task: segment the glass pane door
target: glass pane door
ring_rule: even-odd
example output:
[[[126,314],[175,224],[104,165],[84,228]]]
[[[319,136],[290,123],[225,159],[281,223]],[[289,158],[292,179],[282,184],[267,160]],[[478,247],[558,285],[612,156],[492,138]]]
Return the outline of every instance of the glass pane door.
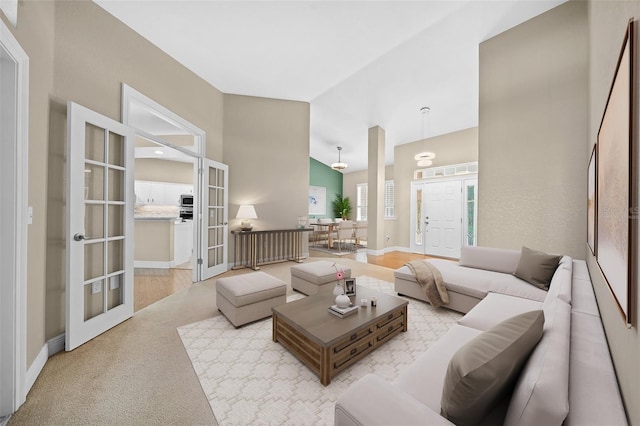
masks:
[[[133,239],[133,148],[133,134],[130,128],[71,102],[68,113],[68,191],[67,214],[69,234],[67,238],[67,310],[66,349],[71,350],[131,316],[133,312],[133,261],[132,257]]]
[[[203,256],[202,262],[203,266],[202,279],[206,279],[210,277],[227,271],[227,248],[228,232],[227,219],[228,215],[227,208],[227,202],[228,198],[227,187],[228,166],[211,160],[203,159],[203,202],[204,206],[203,223],[203,242],[201,251]]]

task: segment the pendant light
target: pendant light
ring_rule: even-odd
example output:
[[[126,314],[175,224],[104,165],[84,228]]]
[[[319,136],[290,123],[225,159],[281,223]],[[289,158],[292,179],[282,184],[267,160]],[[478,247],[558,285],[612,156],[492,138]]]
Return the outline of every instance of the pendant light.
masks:
[[[417,167],[428,167],[432,165],[434,161],[432,161],[435,157],[435,153],[426,151],[414,155],[416,156],[414,158],[417,162]],[[430,107],[424,105],[420,110],[423,116],[422,123],[422,139],[425,140],[425,119],[426,115],[430,112]]]
[[[331,164],[331,168],[335,170],[343,170],[347,168],[348,166],[348,164],[341,161],[340,153],[342,149],[342,147],[338,146],[337,148],[339,156],[338,162],[334,163]]]

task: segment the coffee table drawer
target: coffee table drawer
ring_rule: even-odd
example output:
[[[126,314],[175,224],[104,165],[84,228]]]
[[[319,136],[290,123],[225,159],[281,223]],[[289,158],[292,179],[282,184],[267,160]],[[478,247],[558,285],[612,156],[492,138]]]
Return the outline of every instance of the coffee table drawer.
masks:
[[[333,359],[333,369],[336,370],[348,363],[352,360],[354,360],[364,353],[373,346],[372,338],[365,338],[353,344],[348,346],[348,348],[335,355]]]
[[[387,324],[398,319],[399,318],[404,316],[404,310],[396,310],[386,315],[377,322],[376,325],[377,330],[384,328],[388,325]]]
[[[397,316],[392,322],[386,322],[383,327],[378,327],[375,337],[375,344],[382,343],[387,340],[399,333],[405,330],[405,315]]]
[[[345,351],[350,351],[352,346],[357,343],[361,340],[371,335],[374,331],[373,327],[368,327],[363,329],[354,331],[350,336],[340,341],[334,345],[334,353],[336,356]]]

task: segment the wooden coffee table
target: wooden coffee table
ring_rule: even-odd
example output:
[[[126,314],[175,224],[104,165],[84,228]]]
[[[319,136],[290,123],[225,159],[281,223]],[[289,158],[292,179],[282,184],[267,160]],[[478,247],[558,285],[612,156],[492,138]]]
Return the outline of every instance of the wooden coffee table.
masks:
[[[328,385],[333,377],[368,354],[393,337],[407,330],[407,301],[397,297],[385,294],[363,287],[357,287],[356,302],[363,298],[370,300],[373,296],[377,297],[377,306],[360,307],[357,313],[343,318],[336,317],[328,312],[328,308],[334,303],[335,297],[330,293],[318,294],[272,308],[273,318],[273,341],[280,343],[317,375],[324,386]]]

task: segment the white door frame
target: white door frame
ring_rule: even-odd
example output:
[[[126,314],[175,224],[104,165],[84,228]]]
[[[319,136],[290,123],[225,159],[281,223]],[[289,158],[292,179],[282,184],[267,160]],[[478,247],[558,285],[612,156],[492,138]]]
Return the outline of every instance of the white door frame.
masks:
[[[202,253],[202,217],[196,217],[196,212],[201,212],[203,207],[202,202],[202,193],[203,189],[201,179],[201,160],[206,160],[206,132],[130,86],[122,83],[122,123],[135,129],[138,134],[155,142],[170,147],[195,158],[194,165],[194,205],[193,232],[194,254],[192,258],[192,281],[197,282],[203,279],[203,263],[198,263],[199,259],[203,259],[206,253]],[[138,128],[131,123],[130,116],[133,102],[160,116],[178,128],[184,129],[194,135],[195,149],[191,150],[167,142]]]
[[[27,391],[26,372],[27,250],[28,199],[28,104],[29,58],[5,24],[0,20],[0,47],[10,58],[4,57],[15,64],[15,74],[8,76],[13,80],[5,82],[6,72],[0,80],[0,102],[9,102],[7,110],[9,114],[0,116],[3,141],[8,141],[0,157],[0,193],[3,201],[0,205],[0,307],[0,339],[2,343],[0,353],[0,417],[12,414],[24,403]],[[7,96],[5,91],[11,88],[14,96]]]

